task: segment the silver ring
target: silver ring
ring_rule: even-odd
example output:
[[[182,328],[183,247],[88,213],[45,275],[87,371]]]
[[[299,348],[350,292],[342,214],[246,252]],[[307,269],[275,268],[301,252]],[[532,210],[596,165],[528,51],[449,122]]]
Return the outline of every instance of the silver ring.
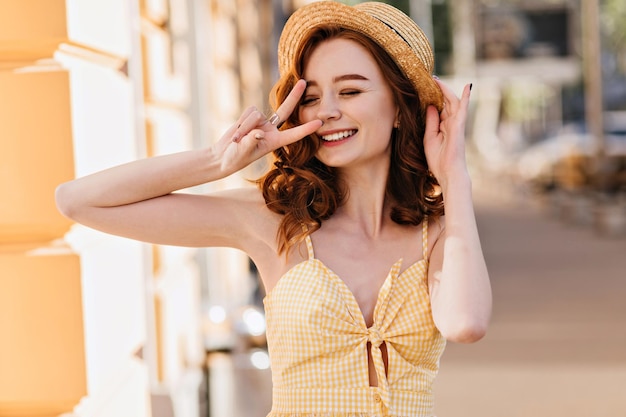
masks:
[[[271,125],[276,126],[280,123],[280,118],[278,114],[277,113],[273,113],[269,118],[268,121]]]

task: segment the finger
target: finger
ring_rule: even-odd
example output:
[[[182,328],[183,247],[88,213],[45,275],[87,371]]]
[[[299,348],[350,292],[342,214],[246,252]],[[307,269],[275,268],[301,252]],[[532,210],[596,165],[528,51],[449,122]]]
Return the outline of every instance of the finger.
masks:
[[[250,111],[245,111],[240,120],[239,124],[232,136],[232,142],[239,142],[243,136],[247,135],[250,131],[256,128],[261,126],[266,123],[265,115],[259,111],[256,107],[252,107]]]
[[[461,98],[461,107],[467,110],[469,103],[472,87],[472,83],[465,85]]]
[[[284,121],[292,114],[294,110],[297,106],[306,88],[306,80],[298,80],[298,81],[285,99],[281,104],[276,111],[280,121]]]
[[[237,121],[228,128],[224,134],[224,137],[228,136],[232,139],[235,134],[237,130],[241,125],[241,124],[250,113],[256,109],[253,107],[248,107],[240,116]]]
[[[456,111],[458,103],[459,103],[459,99],[452,89],[449,86],[438,79],[434,81],[439,85],[444,97],[444,108],[450,113]]]
[[[265,139],[265,131],[264,131],[260,129],[256,129],[250,132],[256,140],[261,140]]]
[[[467,116],[472,85],[471,83],[464,86],[460,100],[456,95],[451,88],[439,80],[434,80],[439,84],[444,96],[444,109],[442,112],[442,116],[445,110],[445,118],[457,115],[464,120]]]
[[[251,106],[245,109],[245,110],[239,118],[237,122],[237,127],[239,127],[248,116],[253,112],[257,110],[258,109],[254,106]]]
[[[430,138],[434,138],[439,134],[440,130],[440,118],[439,113],[434,106],[429,106],[426,112],[425,129],[424,140],[428,140]]]
[[[445,83],[439,79],[435,79],[435,81],[439,86],[443,94],[444,98],[445,99],[449,100],[453,99],[457,99],[458,101],[458,98],[452,89]]]
[[[320,120],[314,120],[303,124],[280,132],[279,134],[278,147],[285,146],[298,141],[302,139],[307,136],[312,134],[320,128],[324,123]]]
[[[456,113],[457,119],[464,123],[467,117],[469,105],[470,95],[472,84],[465,85],[461,95],[461,99],[458,102]]]
[[[232,125],[226,133],[226,134],[231,136],[231,140],[234,142],[238,142],[244,134],[241,130],[242,123],[248,118],[250,114],[251,114],[258,109],[254,106],[249,106],[251,107],[246,108],[242,114],[241,114],[236,123]]]

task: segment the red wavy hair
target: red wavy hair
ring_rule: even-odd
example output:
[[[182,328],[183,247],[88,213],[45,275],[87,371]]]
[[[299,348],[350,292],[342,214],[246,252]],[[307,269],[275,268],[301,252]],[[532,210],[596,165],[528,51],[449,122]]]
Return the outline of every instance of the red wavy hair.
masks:
[[[423,145],[425,126],[425,112],[413,87],[384,49],[368,37],[357,32],[337,27],[321,27],[310,33],[302,43],[296,55],[296,61],[290,73],[283,76],[275,85],[270,96],[270,104],[275,110],[282,103],[297,81],[303,77],[305,66],[314,49],[323,42],[335,38],[341,38],[355,41],[367,49],[376,60],[392,91],[394,99],[399,108],[399,129],[393,128],[390,172],[387,181],[386,197],[392,204],[391,219],[398,224],[419,225],[426,216],[438,217],[444,214],[443,199],[436,180],[429,172]],[[337,169],[325,165],[315,157],[320,140],[312,135],[297,142],[274,151],[275,160],[269,171],[257,181],[269,209],[283,216],[277,235],[279,253],[285,252],[319,228],[324,220],[328,219],[345,200],[348,191],[340,179]],[[300,124],[297,107],[280,129],[286,129]]]

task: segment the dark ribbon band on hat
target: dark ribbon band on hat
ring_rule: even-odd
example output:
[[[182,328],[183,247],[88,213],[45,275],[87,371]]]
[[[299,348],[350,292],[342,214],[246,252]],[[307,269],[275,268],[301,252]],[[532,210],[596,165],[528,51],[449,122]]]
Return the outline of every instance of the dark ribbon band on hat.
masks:
[[[386,22],[374,16],[371,16],[378,20],[393,31],[395,33],[412,49],[413,49],[409,43],[404,37],[404,36],[399,33],[396,29]]]

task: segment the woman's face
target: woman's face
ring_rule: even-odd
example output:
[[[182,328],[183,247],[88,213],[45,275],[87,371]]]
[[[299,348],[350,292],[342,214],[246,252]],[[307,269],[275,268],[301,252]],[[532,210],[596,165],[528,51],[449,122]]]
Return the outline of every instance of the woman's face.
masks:
[[[317,133],[320,139],[321,145],[316,156],[324,164],[335,167],[347,167],[364,164],[381,163],[388,165],[390,156],[390,137],[398,112],[391,90],[378,65],[368,50],[353,40],[335,38],[323,42],[314,49],[304,68],[304,77],[307,82],[307,88],[302,98],[299,113],[300,121],[305,122],[320,118],[324,123]]]

